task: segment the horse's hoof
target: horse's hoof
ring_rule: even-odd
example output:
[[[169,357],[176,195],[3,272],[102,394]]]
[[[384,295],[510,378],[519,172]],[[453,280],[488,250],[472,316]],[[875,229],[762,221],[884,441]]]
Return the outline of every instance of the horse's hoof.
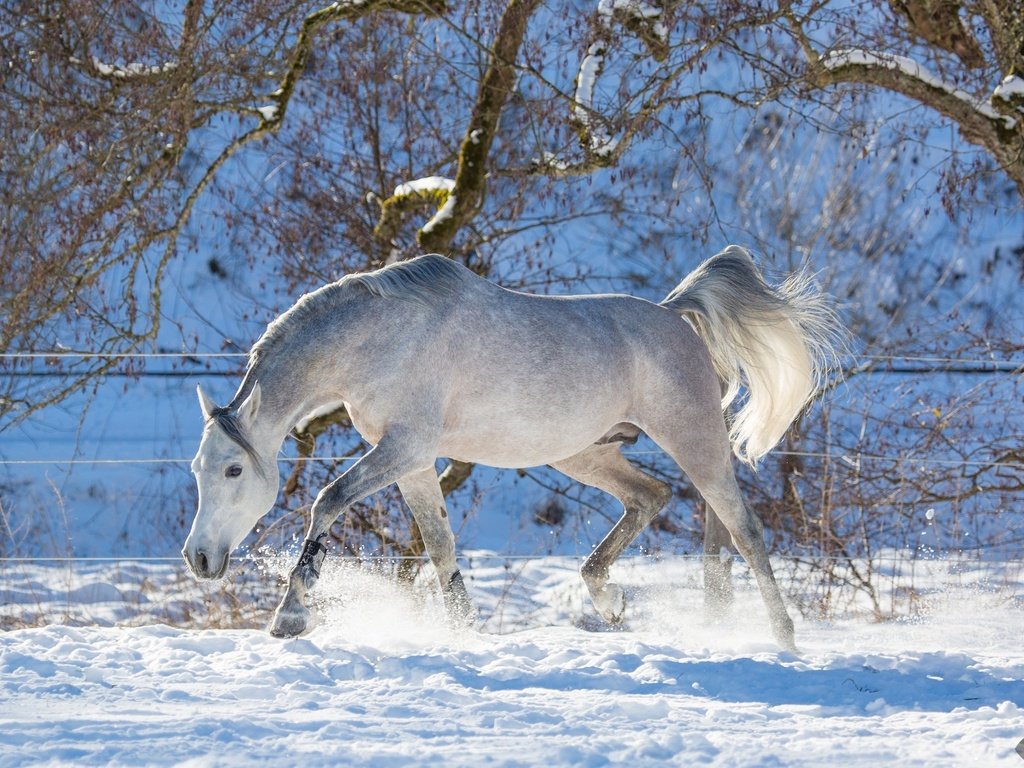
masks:
[[[781,616],[777,617],[772,620],[772,628],[776,641],[784,651],[797,653],[797,648],[795,642],[795,637],[794,624],[791,618],[786,613]]]
[[[269,631],[272,636],[282,639],[296,637],[306,631],[309,624],[310,615],[309,611],[304,609],[303,611],[276,612]]]
[[[626,605],[625,593],[619,585],[612,583],[608,583],[599,591],[591,595],[595,607],[604,620],[613,625],[621,624],[625,613]]]
[[[776,640],[783,651],[789,652],[797,654],[798,650],[795,641],[794,634],[791,629],[788,633],[776,633]]]
[[[476,610],[469,595],[460,572],[456,571],[443,591],[443,598],[449,621],[455,628],[466,628],[472,626],[476,619]]]

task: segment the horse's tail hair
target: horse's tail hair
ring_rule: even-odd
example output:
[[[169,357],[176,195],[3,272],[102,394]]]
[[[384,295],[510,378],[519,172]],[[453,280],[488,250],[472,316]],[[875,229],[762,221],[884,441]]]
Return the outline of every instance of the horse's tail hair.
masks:
[[[775,288],[767,283],[746,250],[733,245],[701,264],[678,285],[661,304],[688,319],[708,349],[715,370],[724,387],[722,406],[725,410],[744,387],[747,395],[732,421],[729,436],[735,455],[752,466],[775,446],[805,406],[817,395],[830,373],[838,369],[839,350],[844,346],[846,335],[827,296],[815,284],[811,275],[803,268]]]

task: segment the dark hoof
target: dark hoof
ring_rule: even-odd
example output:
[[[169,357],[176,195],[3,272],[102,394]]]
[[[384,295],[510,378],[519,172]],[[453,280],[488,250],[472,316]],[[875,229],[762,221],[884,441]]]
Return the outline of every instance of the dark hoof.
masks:
[[[310,614],[308,610],[283,612],[279,610],[275,615],[269,631],[272,636],[283,639],[296,637],[304,633],[309,628],[310,620]]]

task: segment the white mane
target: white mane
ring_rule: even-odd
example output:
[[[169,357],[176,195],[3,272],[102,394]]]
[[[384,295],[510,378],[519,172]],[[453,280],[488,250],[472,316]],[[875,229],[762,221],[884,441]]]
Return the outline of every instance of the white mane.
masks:
[[[326,304],[333,304],[342,300],[354,286],[363,289],[371,295],[384,298],[409,299],[429,304],[452,294],[463,281],[474,276],[472,272],[451,259],[435,254],[429,254],[407,261],[396,263],[374,271],[351,274],[304,295],[290,308],[269,324],[267,329],[251,350],[249,368],[253,368],[260,357],[280,339],[286,336],[292,328],[303,328],[308,320]],[[240,392],[239,396],[244,397],[245,393]]]
[[[448,294],[472,272],[451,259],[435,254],[429,254],[410,260],[396,263],[371,272],[348,275],[337,283],[342,286],[359,285],[375,296],[387,298],[409,298],[422,301],[429,301]]]

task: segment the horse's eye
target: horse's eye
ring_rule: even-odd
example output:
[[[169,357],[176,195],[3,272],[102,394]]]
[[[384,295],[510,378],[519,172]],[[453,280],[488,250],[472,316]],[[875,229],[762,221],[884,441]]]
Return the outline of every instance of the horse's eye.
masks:
[[[239,477],[242,473],[242,466],[237,464],[228,467],[225,472],[225,476],[230,478]]]

